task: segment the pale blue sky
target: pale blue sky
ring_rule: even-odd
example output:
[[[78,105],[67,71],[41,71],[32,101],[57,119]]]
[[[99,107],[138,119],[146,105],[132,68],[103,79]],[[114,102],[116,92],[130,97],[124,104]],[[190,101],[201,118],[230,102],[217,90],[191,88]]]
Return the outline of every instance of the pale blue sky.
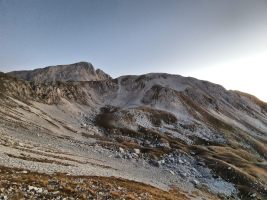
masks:
[[[0,0],[0,70],[5,72],[14,70],[31,69],[50,65],[74,63],[80,61],[92,62],[96,68],[100,68],[115,77],[125,74],[141,74],[149,72],[165,72],[193,76],[219,83],[230,89],[237,89],[254,94],[267,101],[267,96],[259,89],[259,85],[267,85],[266,81],[259,79],[259,75],[266,73],[267,63],[267,0],[261,0],[128,0]],[[254,76],[251,82],[247,79]]]

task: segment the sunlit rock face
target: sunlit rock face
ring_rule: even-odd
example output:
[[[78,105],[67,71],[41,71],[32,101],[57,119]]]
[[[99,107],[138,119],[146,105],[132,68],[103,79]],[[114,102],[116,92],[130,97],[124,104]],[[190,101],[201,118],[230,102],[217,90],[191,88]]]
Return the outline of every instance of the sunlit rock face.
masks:
[[[83,62],[78,62],[80,63],[69,64],[71,65],[66,65],[50,66],[45,68],[28,71],[16,71],[8,73],[10,75],[17,78],[29,81],[32,81],[42,83],[48,82],[63,81],[96,81],[110,79],[110,76],[106,74],[106,73],[99,69],[95,70],[92,64],[91,63]]]

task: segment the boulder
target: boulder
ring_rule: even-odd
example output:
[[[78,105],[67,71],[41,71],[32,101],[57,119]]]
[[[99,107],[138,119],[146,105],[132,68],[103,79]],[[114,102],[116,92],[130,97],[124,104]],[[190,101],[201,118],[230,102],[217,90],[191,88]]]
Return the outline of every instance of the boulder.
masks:
[[[140,154],[140,149],[134,149],[134,151],[136,154]]]
[[[125,153],[125,150],[121,147],[119,147],[120,154],[121,153]]]

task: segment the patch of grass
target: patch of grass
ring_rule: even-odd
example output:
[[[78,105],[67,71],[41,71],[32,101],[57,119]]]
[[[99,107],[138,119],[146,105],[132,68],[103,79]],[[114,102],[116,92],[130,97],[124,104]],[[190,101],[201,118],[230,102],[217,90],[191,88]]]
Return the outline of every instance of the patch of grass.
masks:
[[[58,196],[69,197],[73,197],[79,199],[116,199],[138,199],[161,200],[184,200],[189,199],[183,193],[176,189],[173,189],[169,191],[165,191],[142,183],[137,182],[114,177],[80,176],[67,176],[66,174],[58,173],[50,175],[32,172],[24,173],[22,169],[13,169],[2,167],[0,167],[0,186],[6,190],[11,187],[16,188],[16,194],[24,192],[21,190],[29,185],[46,189],[50,192],[39,197],[41,198],[52,199]],[[14,193],[10,197],[10,199],[15,198]]]

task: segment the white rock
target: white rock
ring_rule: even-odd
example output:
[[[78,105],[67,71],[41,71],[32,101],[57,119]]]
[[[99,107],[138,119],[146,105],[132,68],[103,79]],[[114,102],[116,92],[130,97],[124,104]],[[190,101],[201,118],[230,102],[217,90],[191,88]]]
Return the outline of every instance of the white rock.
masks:
[[[42,193],[43,191],[43,189],[41,188],[39,188],[35,191],[38,193]]]
[[[131,155],[135,158],[138,158],[140,156],[136,153],[134,153]]]
[[[38,193],[42,193],[43,191],[43,189],[41,188],[36,187],[32,186],[28,186],[28,188],[30,191],[34,191]]]
[[[184,161],[180,159],[178,161],[180,164],[184,164]]]
[[[22,147],[24,146],[24,144],[19,142],[18,145]]]
[[[199,181],[195,179],[192,181],[194,183],[192,184],[199,185]]]
[[[162,160],[158,161],[159,165],[160,165],[165,163],[165,160]]]
[[[173,175],[175,175],[175,173],[171,170],[168,171]]]
[[[80,124],[83,126],[81,127],[87,127],[87,124],[85,123]]]
[[[134,149],[134,151],[136,154],[140,154],[140,149]]]
[[[121,147],[119,147],[119,151],[122,153],[124,153],[125,152],[123,148]]]
[[[257,196],[256,193],[254,193],[250,195],[253,199],[254,198]]]
[[[34,190],[35,187],[33,186],[28,186],[28,190]]]

